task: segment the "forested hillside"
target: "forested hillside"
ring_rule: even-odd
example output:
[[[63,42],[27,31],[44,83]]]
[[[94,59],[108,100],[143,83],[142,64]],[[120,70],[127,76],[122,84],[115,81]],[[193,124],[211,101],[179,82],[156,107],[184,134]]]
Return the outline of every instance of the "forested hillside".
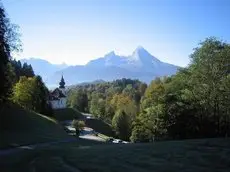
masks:
[[[149,86],[137,80],[124,79],[100,84],[89,84],[73,87],[69,92],[68,101],[68,105],[84,112],[89,112],[111,124],[114,128],[117,134],[121,139],[144,142],[148,142],[153,140],[172,139],[202,138],[209,137],[223,137],[230,134],[230,45],[215,38],[208,38],[198,46],[190,56],[191,60],[190,65],[186,68],[182,69],[175,75],[171,77],[158,78],[152,81]]]
[[[68,93],[68,98],[67,102],[69,106],[77,109],[83,112],[89,112],[93,114],[98,118],[102,119],[110,124],[116,125],[117,133],[128,132],[130,136],[131,129],[131,123],[135,118],[139,111],[139,106],[141,98],[144,94],[147,85],[137,80],[125,79],[117,80],[113,82],[107,82],[96,84],[91,84],[79,85],[71,89]],[[116,112],[116,117],[113,116]],[[127,141],[128,137],[125,136]],[[123,131],[117,131],[121,129]],[[122,120],[121,123],[118,121]],[[122,127],[119,129],[117,128]]]

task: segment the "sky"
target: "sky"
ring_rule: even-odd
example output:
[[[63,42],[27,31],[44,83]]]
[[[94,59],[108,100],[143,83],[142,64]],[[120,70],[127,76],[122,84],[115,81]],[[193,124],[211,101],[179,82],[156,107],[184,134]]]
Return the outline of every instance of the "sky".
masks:
[[[217,37],[226,42],[230,42],[230,0],[1,0],[12,23],[19,25],[24,51],[14,56],[18,59],[34,57],[44,59],[52,63],[59,64],[64,62],[70,65],[85,64],[89,61],[103,56],[109,52],[114,51],[119,55],[130,55],[139,46],[143,47],[156,57],[162,61],[182,66],[186,66],[189,62],[189,55],[193,52],[193,48],[197,47],[199,43],[208,37],[213,36]]]

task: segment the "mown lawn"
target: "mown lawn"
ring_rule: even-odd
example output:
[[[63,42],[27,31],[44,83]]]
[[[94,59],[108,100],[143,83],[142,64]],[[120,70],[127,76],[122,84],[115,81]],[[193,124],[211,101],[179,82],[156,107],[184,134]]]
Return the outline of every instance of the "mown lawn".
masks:
[[[59,121],[63,121],[77,119],[81,119],[85,117],[78,111],[72,108],[65,108],[63,109],[55,109],[54,112],[54,118]]]
[[[6,105],[1,109],[0,120],[0,149],[4,148],[15,147],[21,145],[35,144],[45,142],[56,141],[70,138],[56,120],[37,113],[25,110],[16,105],[10,104]]]
[[[103,121],[99,119],[86,119],[85,123],[87,127],[91,128],[100,133],[109,137],[114,137],[115,135],[115,134],[111,126]]]
[[[191,172],[204,171],[210,172],[215,171],[219,171],[230,172],[230,139],[205,139],[203,140],[171,141],[163,142],[159,142],[151,144],[103,144],[97,145],[84,143],[84,144],[77,143],[73,144],[58,145],[38,150],[32,150],[28,151],[23,154],[12,155],[12,159],[10,163],[10,157],[6,157],[0,161],[0,166],[3,171],[50,171],[48,172],[57,171],[61,171],[65,172],[70,171],[99,172],[123,172],[132,171],[136,172],[159,171],[187,171]],[[21,155],[20,159],[16,157]]]

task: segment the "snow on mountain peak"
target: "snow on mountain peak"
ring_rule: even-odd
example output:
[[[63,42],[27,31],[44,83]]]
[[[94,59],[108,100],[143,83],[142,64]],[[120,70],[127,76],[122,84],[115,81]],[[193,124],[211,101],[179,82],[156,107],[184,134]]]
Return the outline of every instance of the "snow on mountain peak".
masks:
[[[130,57],[130,60],[133,61],[139,61],[141,63],[152,63],[152,61],[157,61],[155,60],[160,61],[153,56],[145,49],[141,46],[138,46],[135,50]]]
[[[115,52],[113,51],[112,51],[108,53],[103,57],[107,58],[105,57],[111,57],[116,56]]]
[[[135,49],[135,52],[146,51],[144,47],[140,45],[136,47],[138,48]]]
[[[153,68],[154,66],[155,68],[161,66],[162,62],[158,59],[150,54],[148,51],[141,46],[138,46],[130,56],[122,56],[116,55],[114,51],[112,51],[108,53],[103,57],[90,61],[87,65],[99,67],[103,67],[114,66],[120,67],[131,70],[135,70],[139,68],[145,68],[145,70],[151,71]]]

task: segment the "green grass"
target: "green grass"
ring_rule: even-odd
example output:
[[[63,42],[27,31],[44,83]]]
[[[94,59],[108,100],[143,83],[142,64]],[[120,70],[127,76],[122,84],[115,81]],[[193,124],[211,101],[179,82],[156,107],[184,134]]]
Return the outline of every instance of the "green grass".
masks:
[[[115,171],[123,172],[130,171],[137,172],[158,171],[156,172],[167,171],[177,171],[190,172],[209,171],[207,172],[215,171],[230,172],[230,139],[208,139],[194,140],[157,142],[149,144],[111,144],[100,142],[79,139],[75,142],[71,143],[61,143],[43,147],[39,147],[29,150],[23,150],[18,152],[5,155],[0,155],[0,170],[10,172],[25,171],[32,172],[47,171],[51,172],[53,171],[70,172],[74,171],[95,172],[117,172]],[[14,105],[7,105],[0,111],[0,148],[5,148],[12,144],[24,145],[42,142],[56,141],[70,137],[64,131],[60,125],[55,120],[36,113],[27,111]],[[93,120],[97,125],[101,124],[99,120]],[[102,127],[104,131],[110,130]]]
[[[5,105],[3,109],[1,109],[0,122],[0,148],[7,148],[13,146],[33,144],[37,143],[55,141],[71,137],[66,134],[66,133],[63,129],[57,122],[57,121],[53,119],[34,112],[27,111],[23,109],[16,105],[9,104]]]
[[[66,108],[64,109],[58,109],[54,110],[54,118],[59,121],[71,120],[76,119],[82,119],[84,116],[78,111],[72,108]]]
[[[205,171],[209,172],[214,171],[219,171],[226,172],[230,171],[230,147],[229,149],[230,139],[205,139],[201,140],[169,141],[152,143],[152,144],[110,144],[91,145],[86,143],[85,145],[73,144],[63,144],[37,150],[27,151],[22,154],[13,155],[9,162],[9,157],[2,158],[0,161],[0,169],[3,171],[51,171],[60,171],[65,172],[70,171],[99,172],[125,172],[130,171],[137,172],[158,171],[156,172],[167,171],[177,171],[194,172]]]
[[[110,137],[107,136],[103,134],[99,133],[98,136],[99,137],[100,137],[105,140],[109,139]]]
[[[108,124],[99,119],[87,119],[85,122],[86,126],[93,129],[98,132],[109,137],[113,137],[115,136],[114,131],[113,131],[111,126]]]

